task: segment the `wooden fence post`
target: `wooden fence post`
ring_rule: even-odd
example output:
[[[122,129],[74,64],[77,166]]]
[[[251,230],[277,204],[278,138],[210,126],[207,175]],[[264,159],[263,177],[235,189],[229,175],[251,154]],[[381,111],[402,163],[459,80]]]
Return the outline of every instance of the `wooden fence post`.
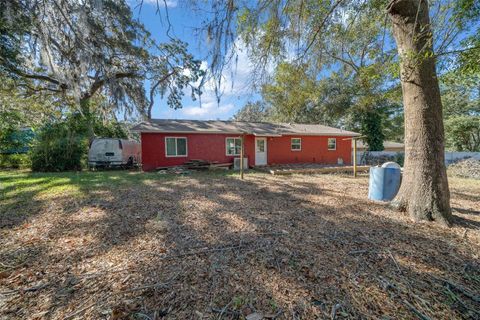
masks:
[[[353,154],[353,170],[354,176],[356,179],[357,175],[357,158],[356,160],[357,153],[357,139],[355,138],[353,138],[354,147]]]
[[[240,168],[240,174],[242,181],[244,178],[244,140],[245,136],[246,135],[242,134],[241,139],[241,151]]]

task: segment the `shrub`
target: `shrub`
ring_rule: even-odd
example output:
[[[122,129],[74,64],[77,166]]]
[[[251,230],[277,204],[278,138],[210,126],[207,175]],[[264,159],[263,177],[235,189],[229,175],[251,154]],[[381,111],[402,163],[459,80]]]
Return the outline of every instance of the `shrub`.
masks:
[[[31,164],[29,156],[26,154],[0,154],[0,168],[5,169],[21,169],[30,167]]]
[[[30,154],[33,171],[54,171],[81,170],[84,162],[87,150],[88,140],[84,134],[72,130],[68,122],[62,122],[48,125],[41,129],[34,144]]]
[[[85,166],[87,158],[89,137],[95,135],[103,137],[120,138],[127,138],[127,132],[124,126],[116,121],[103,121],[99,118],[93,117],[87,119],[78,113],[68,114],[64,119],[46,125],[39,130],[30,153],[32,171],[57,171],[80,170]]]

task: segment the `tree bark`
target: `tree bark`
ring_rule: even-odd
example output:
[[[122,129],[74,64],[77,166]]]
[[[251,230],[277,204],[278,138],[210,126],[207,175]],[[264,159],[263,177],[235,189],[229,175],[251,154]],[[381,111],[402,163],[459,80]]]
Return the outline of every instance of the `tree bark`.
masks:
[[[397,46],[400,59],[400,73],[403,96],[405,123],[405,157],[403,181],[399,193],[393,203],[398,208],[407,212],[416,221],[425,220],[438,222],[445,225],[450,225],[452,219],[450,204],[450,197],[444,159],[444,131],[441,100],[438,79],[436,73],[432,42],[433,37],[431,30],[427,0],[392,0],[387,8],[388,14],[393,24],[393,33]]]
[[[89,140],[90,144],[95,137],[93,118],[90,107],[90,99],[89,97],[85,97],[80,100],[80,109],[83,117],[84,117],[86,125],[87,125],[87,133]]]

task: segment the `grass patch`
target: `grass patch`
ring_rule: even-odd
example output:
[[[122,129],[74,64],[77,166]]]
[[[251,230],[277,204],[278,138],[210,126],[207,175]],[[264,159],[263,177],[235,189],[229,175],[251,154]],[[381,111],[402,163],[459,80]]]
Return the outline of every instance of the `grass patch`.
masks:
[[[256,312],[266,315],[282,314],[279,318],[329,319],[334,308],[338,318],[416,318],[418,312],[432,319],[458,319],[475,318],[480,307],[475,297],[479,291],[478,253],[480,249],[480,215],[478,208],[480,184],[469,179],[450,178],[451,201],[456,223],[451,229],[425,223],[415,224],[407,217],[382,204],[368,200],[368,176],[304,175],[278,176],[249,171],[241,181],[238,172],[228,171],[193,172],[185,175],[116,171],[90,172],[36,173],[25,171],[0,171],[0,292],[12,292],[4,303],[0,300],[0,318],[25,318],[37,314],[53,319],[60,319],[92,301],[100,301],[81,312],[78,317],[96,319],[122,312],[122,318],[132,318],[141,313],[153,319],[160,311],[173,319],[216,318],[220,315],[212,310],[225,310],[224,319]],[[467,295],[437,279],[445,279],[476,295]]]

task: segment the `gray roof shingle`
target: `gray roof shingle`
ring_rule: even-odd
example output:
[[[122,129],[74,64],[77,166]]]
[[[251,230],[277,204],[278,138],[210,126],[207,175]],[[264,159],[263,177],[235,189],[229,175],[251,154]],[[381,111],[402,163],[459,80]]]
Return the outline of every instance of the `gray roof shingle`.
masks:
[[[204,120],[184,120],[162,119],[152,119],[149,121],[145,121],[138,124],[132,128],[133,131],[142,132],[184,133],[218,133],[253,134],[259,136],[303,135],[326,135],[349,136],[358,136],[358,133],[317,124],[299,124],[277,123],[255,122],[226,121],[212,120],[202,121]]]

